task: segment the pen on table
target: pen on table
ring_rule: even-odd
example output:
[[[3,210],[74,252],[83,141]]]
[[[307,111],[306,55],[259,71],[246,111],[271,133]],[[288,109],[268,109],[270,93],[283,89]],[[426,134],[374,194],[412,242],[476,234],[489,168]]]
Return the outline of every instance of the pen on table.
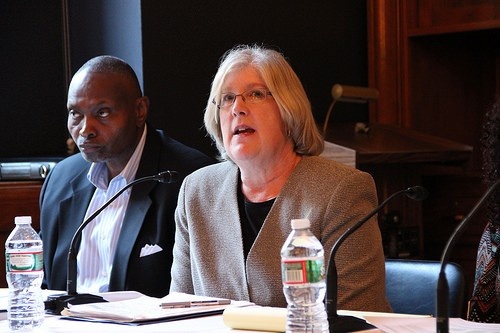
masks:
[[[160,307],[164,309],[175,308],[184,308],[202,306],[223,305],[227,305],[231,304],[231,300],[227,299],[219,299],[215,300],[209,300],[191,301],[169,302],[165,302],[160,304]]]

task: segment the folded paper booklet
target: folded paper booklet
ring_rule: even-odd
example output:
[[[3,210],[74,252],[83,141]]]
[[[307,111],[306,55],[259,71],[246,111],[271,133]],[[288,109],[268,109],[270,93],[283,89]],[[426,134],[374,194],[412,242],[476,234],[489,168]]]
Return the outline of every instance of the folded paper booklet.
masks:
[[[156,298],[143,295],[132,299],[123,300],[101,303],[96,303],[76,305],[71,305],[61,313],[68,319],[74,319],[92,321],[121,323],[122,324],[142,324],[161,321],[169,321],[217,314],[221,314],[226,308],[253,305],[253,303],[242,301],[235,301],[209,297],[199,296],[181,293],[172,293],[162,298]]]
[[[258,306],[249,306],[247,307],[240,307],[238,308],[234,307],[225,309],[223,313],[223,321],[225,325],[233,329],[253,330],[277,332],[284,332],[286,327],[286,321],[287,309],[283,308]]]

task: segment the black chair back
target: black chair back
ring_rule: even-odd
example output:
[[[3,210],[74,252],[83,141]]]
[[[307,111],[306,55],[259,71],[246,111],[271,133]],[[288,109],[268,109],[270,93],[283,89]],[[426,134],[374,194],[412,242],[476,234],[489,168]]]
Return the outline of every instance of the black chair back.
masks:
[[[440,261],[399,259],[386,259],[385,267],[386,269],[386,294],[394,312],[398,313],[431,315],[436,316],[436,292],[437,282],[441,266]],[[461,317],[464,311],[465,285],[465,281],[463,269],[457,264],[451,262],[446,265],[446,275],[449,286],[449,311],[450,317]]]

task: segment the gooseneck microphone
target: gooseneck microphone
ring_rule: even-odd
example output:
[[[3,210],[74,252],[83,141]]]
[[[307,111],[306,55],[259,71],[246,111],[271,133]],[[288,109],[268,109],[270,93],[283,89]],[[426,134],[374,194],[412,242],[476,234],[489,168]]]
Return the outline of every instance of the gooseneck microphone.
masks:
[[[415,186],[399,191],[390,196],[371,212],[351,227],[346,230],[337,240],[334,244],[331,250],[327,272],[327,287],[325,300],[330,332],[351,332],[377,328],[362,319],[351,316],[338,316],[337,311],[338,285],[338,278],[337,269],[335,263],[335,256],[342,243],[355,231],[376,214],[386,205],[395,198],[404,194],[411,199],[418,201],[424,200],[427,196],[428,192],[424,187],[418,186]]]
[[[449,333],[449,288],[445,271],[446,266],[449,260],[449,256],[457,240],[458,240],[465,228],[479,209],[496,189],[500,183],[498,179],[485,193],[480,199],[470,212],[461,222],[456,228],[448,240],[443,252],[441,259],[441,266],[437,284],[436,295],[436,333]]]
[[[67,266],[67,293],[63,295],[57,295],[49,296],[45,305],[47,311],[54,314],[59,314],[68,304],[81,304],[101,302],[106,302],[101,296],[89,294],[77,294],[77,252],[76,245],[81,236],[81,234],[86,226],[125,191],[136,184],[148,181],[155,181],[163,183],[173,183],[177,181],[179,177],[177,171],[164,171],[154,175],[148,176],[137,179],[127,184],[116,193],[86,219],[82,222],[74,234],[69,247]]]

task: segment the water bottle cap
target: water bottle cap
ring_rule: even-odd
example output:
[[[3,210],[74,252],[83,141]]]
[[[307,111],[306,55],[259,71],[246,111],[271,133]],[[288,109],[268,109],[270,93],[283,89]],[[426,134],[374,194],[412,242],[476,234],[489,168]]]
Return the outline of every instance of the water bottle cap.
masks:
[[[16,216],[15,219],[15,224],[31,224],[32,221],[31,216]]]
[[[309,219],[305,218],[301,219],[292,219],[291,222],[292,229],[306,229],[310,227],[310,223]]]

